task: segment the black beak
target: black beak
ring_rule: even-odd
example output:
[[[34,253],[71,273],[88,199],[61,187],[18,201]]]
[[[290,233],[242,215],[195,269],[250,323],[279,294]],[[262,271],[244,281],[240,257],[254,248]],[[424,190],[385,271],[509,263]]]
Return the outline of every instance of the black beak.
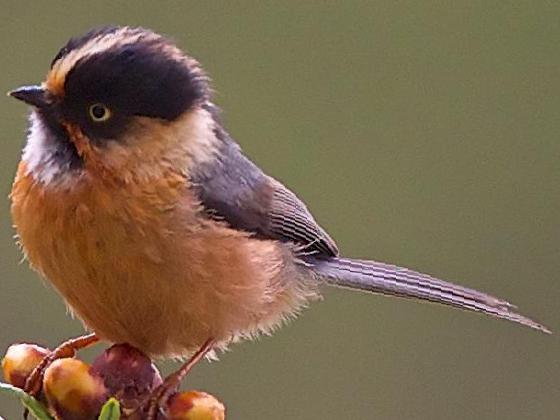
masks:
[[[43,108],[51,104],[47,97],[47,91],[43,87],[39,86],[24,86],[9,92],[8,95],[13,97],[35,107],[39,108]]]

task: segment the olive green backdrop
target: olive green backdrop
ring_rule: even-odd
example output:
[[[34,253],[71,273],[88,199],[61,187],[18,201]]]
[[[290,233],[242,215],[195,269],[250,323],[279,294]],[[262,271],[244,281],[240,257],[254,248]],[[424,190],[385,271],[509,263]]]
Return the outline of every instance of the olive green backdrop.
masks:
[[[560,3],[495,1],[429,2],[290,1],[278,2],[1,2],[0,26],[0,91],[42,80],[52,57],[67,39],[95,25],[111,23],[143,25],[169,34],[203,63],[213,78],[217,103],[223,108],[227,127],[253,160],[298,192],[347,255],[374,258],[415,268],[505,297],[555,330],[560,332],[560,213],[560,51]],[[216,363],[203,363],[188,379],[185,387],[212,391],[228,404],[229,419],[524,419],[557,419],[560,406],[560,339],[499,320],[437,306],[329,289],[323,302],[314,305],[295,323],[257,342],[236,345]],[[29,270],[13,240],[8,199],[0,200],[0,349],[22,339],[51,345],[82,332],[80,323],[68,317],[61,299]],[[13,100],[0,97],[0,196],[7,197],[24,138],[27,108]],[[1,398],[0,413],[8,419],[20,418],[17,403]]]

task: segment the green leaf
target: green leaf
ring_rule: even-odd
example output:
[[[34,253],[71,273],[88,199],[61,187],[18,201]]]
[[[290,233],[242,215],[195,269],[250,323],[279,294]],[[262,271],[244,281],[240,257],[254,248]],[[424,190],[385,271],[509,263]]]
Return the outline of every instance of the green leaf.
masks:
[[[31,414],[38,420],[55,420],[49,413],[45,406],[34,398],[21,389],[9,384],[4,383],[0,383],[0,392],[11,395],[16,397],[20,400],[24,407],[28,409]]]
[[[120,405],[118,401],[114,398],[110,398],[104,405],[101,410],[98,420],[119,420],[121,412],[120,411]]]

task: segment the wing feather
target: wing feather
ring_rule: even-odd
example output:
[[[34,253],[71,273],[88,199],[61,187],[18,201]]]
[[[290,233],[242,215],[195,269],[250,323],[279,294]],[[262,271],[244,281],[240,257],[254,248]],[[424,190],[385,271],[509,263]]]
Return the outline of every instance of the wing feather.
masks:
[[[303,202],[292,192],[279,182],[264,174],[256,165],[243,155],[238,146],[222,130],[217,133],[222,145],[219,156],[210,162],[204,163],[191,172],[192,187],[199,199],[208,217],[226,221],[233,228],[253,233],[256,237],[296,243],[303,252],[328,256],[338,256],[338,250],[334,241],[317,223]]]

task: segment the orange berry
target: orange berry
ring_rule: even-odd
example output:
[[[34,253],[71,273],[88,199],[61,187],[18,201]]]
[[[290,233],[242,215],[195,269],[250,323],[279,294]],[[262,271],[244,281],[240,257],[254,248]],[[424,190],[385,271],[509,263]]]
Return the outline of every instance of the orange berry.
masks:
[[[91,373],[89,365],[79,360],[71,358],[63,358],[53,362],[46,370],[43,383],[43,389],[50,407],[60,419],[84,420],[96,419],[99,412],[108,395],[102,379]]]
[[[169,420],[225,420],[225,408],[223,404],[212,395],[204,392],[193,391],[178,393],[171,397],[168,407],[168,414]]]
[[[40,362],[49,354],[49,350],[34,344],[20,343],[22,344],[13,344],[8,348],[4,357],[2,360],[2,366],[4,378],[7,382],[17,387],[24,388],[26,379]]]

